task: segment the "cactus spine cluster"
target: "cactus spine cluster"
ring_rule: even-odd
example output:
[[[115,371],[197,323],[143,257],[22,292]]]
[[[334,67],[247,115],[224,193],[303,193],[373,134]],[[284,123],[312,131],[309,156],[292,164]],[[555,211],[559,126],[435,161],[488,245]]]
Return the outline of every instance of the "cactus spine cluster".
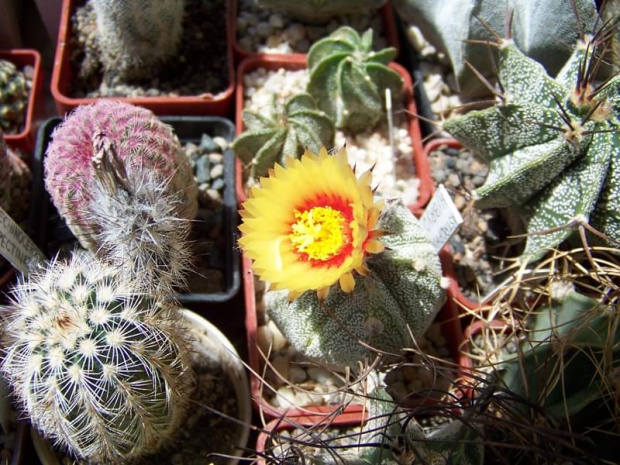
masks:
[[[4,343],[7,351],[0,368],[35,427],[59,446],[73,455],[97,463],[124,463],[133,458],[156,451],[178,426],[186,410],[188,397],[193,385],[193,377],[187,357],[187,343],[178,324],[179,310],[145,291],[139,282],[130,280],[119,268],[104,264],[85,251],[72,256],[69,262],[52,261],[46,268],[25,279],[14,289],[11,315],[5,320]]]
[[[620,241],[620,159],[619,155],[620,137],[619,76],[596,85],[602,50],[611,34],[607,27],[593,36],[586,36],[577,45],[571,57],[553,80],[539,63],[523,55],[510,39],[500,39],[496,45],[499,49],[498,80],[501,84],[498,104],[491,108],[448,120],[442,126],[466,147],[471,149],[490,165],[486,183],[472,194],[479,208],[496,207],[511,207],[522,214],[529,234],[522,257],[523,262],[539,258],[550,248],[555,247],[570,236],[578,224],[587,222],[614,242]]]
[[[286,291],[270,291],[265,294],[266,311],[296,350],[311,359],[326,365],[341,367],[355,367],[359,361],[367,359],[372,360],[378,353],[367,347],[390,353],[398,353],[405,347],[411,347],[412,337],[420,337],[432,323],[445,298],[445,293],[440,262],[436,252],[418,221],[401,203],[395,203],[385,208],[377,226],[388,234],[381,239],[387,250],[367,258],[368,276],[355,276],[355,287],[351,293],[343,292],[337,284],[332,286],[326,299],[321,301],[315,292],[309,291],[291,303]]]
[[[372,29],[367,30],[361,37],[353,28],[343,26],[324,39],[318,41],[310,48],[307,61],[310,72],[310,79],[307,90],[316,100],[320,108],[334,120],[336,127],[348,129],[355,133],[374,127],[379,121],[385,111],[385,90],[390,89],[393,101],[400,101],[402,97],[403,80],[398,73],[387,66],[397,54],[397,50],[391,47],[376,52],[372,50]]]
[[[170,287],[181,282],[188,265],[186,243],[190,222],[197,212],[197,188],[189,161],[172,129],[160,121],[148,110],[117,101],[100,100],[92,105],[79,107],[53,132],[45,160],[45,184],[54,204],[76,237],[85,248],[143,278],[147,282],[156,287]]]
[[[0,60],[0,129],[8,133],[9,131],[18,132],[25,121],[26,108],[28,103],[29,89],[28,81],[23,73],[17,69],[14,64],[6,60]]]
[[[274,94],[273,104],[269,115],[265,116],[258,112],[247,110],[243,110],[243,120],[247,130],[236,138],[232,146],[236,156],[240,158],[246,165],[250,165],[250,176],[255,177],[267,176],[268,172],[276,163],[283,164],[286,156],[300,157],[306,149],[318,153],[321,147],[333,148],[335,131],[333,121],[321,111],[317,107],[315,100],[307,93],[295,94],[280,105]]]
[[[111,2],[107,0],[92,0],[96,17],[97,35],[103,64],[106,69],[113,69],[124,77],[135,78],[148,76],[151,71],[149,67],[161,64],[174,55],[182,38],[185,0],[124,0],[120,2]]]
[[[313,23],[318,23],[327,21],[333,17],[339,15],[355,13],[362,11],[373,11],[385,4],[386,0],[314,0],[294,2],[286,0],[257,0],[257,4],[261,7],[268,8],[283,12],[302,21]]]

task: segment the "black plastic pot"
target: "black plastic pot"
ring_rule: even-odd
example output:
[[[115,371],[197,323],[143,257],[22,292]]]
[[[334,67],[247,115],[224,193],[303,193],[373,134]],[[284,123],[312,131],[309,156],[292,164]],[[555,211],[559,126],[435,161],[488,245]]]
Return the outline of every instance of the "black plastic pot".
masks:
[[[222,271],[222,291],[213,292],[181,292],[176,296],[182,305],[193,306],[203,303],[219,303],[228,301],[236,295],[240,286],[240,257],[236,246],[237,230],[237,204],[235,190],[235,161],[233,151],[228,149],[223,152],[224,180],[225,184],[222,197],[221,222],[222,242],[217,244],[213,251],[218,257],[217,263],[213,265]],[[75,238],[53,205],[43,185],[43,171],[42,162],[36,163],[33,172],[34,182],[33,193],[36,199],[37,216],[40,226],[33,234],[33,238],[42,248],[48,257],[75,242]],[[230,142],[233,138],[235,132],[234,125],[229,120],[220,117],[198,116],[163,116],[159,119],[173,127],[181,143],[193,143],[199,146],[203,133],[213,137],[221,137]],[[42,160],[55,127],[62,122],[62,118],[54,117],[44,122],[39,130],[36,147],[36,160]],[[195,273],[200,275],[201,270],[196,268]]]

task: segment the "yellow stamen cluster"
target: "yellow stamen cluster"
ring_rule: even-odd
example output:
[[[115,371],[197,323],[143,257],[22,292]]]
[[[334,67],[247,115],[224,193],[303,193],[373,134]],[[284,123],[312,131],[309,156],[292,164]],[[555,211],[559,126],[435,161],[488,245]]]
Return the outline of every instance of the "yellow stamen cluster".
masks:
[[[342,213],[328,206],[326,207],[314,207],[309,210],[302,212],[295,210],[294,214],[297,221],[292,226],[292,232],[289,237],[298,252],[305,253],[310,259],[317,260],[328,260],[338,253],[341,249],[345,241],[344,231],[343,230],[345,219]]]

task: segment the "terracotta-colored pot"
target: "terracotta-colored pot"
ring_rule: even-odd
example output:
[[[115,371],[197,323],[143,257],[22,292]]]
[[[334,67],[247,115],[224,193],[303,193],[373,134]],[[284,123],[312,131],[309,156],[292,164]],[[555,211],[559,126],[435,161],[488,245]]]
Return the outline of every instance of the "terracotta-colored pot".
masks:
[[[256,409],[269,418],[294,417],[317,414],[328,416],[340,407],[324,406],[314,406],[284,409],[277,408],[270,404],[263,394],[264,381],[260,379],[265,367],[264,359],[258,349],[258,340],[257,336],[258,326],[255,293],[255,277],[251,267],[251,260],[243,255],[242,268],[246,315],[245,320],[248,343],[249,362],[251,371],[250,379],[252,398]],[[442,322],[442,332],[455,365],[458,364],[460,354],[459,350],[460,344],[463,338],[457,305],[452,297],[448,295],[445,303],[437,316],[437,320]],[[415,396],[408,400],[406,407],[431,405],[436,401],[431,398],[419,396]],[[343,408],[345,413],[360,412],[364,410],[364,405],[352,403]],[[442,265],[451,258],[446,250],[442,250],[440,254]],[[447,275],[444,269],[444,276],[453,281],[453,276]]]
[[[357,412],[347,412],[337,415],[307,415],[294,417],[284,417],[271,420],[259,434],[257,439],[256,450],[258,458],[257,465],[264,465],[267,463],[264,458],[269,457],[271,445],[269,444],[272,437],[280,435],[285,431],[290,431],[300,427],[308,431],[312,431],[316,434],[327,428],[345,428],[362,427],[365,423],[367,419],[367,411],[359,411]],[[310,436],[306,436],[306,440],[310,439]]]
[[[237,40],[237,28],[238,0],[229,0],[228,11],[228,33],[229,41],[232,45],[235,62],[238,63],[247,58],[255,58],[269,56],[278,57],[282,59],[299,56],[305,59],[306,53],[293,53],[289,54],[279,53],[270,53],[248,52],[239,46]],[[398,50],[400,49],[397,30],[394,15],[389,1],[377,11],[380,16],[384,27],[384,34],[388,46],[394,47]]]
[[[430,171],[430,167],[424,153],[419,122],[417,116],[417,112],[413,96],[413,89],[411,77],[405,69],[396,63],[391,63],[390,67],[399,73],[404,81],[404,101],[409,121],[408,128],[413,148],[413,164],[420,183],[418,189],[418,198],[415,204],[407,206],[415,215],[419,216],[430,198],[434,189]],[[274,56],[255,58],[248,58],[239,65],[237,72],[236,101],[236,131],[239,136],[244,130],[242,115],[244,104],[244,76],[250,72],[259,68],[263,68],[270,71],[279,69],[292,70],[298,70],[306,68],[306,59],[304,55],[296,55],[288,57]],[[237,160],[236,178],[237,196],[238,202],[241,203],[247,199],[243,178],[244,168],[240,160]]]
[[[43,74],[40,55],[38,51],[27,49],[0,50],[0,59],[9,61],[16,65],[19,70],[26,66],[32,66],[34,70],[33,76],[32,87],[27,105],[24,125],[22,131],[16,134],[4,134],[4,138],[9,147],[25,152],[30,153],[34,147],[36,137],[37,123],[37,118],[41,109],[42,101],[42,96]]]
[[[148,108],[158,115],[213,115],[228,116],[233,109],[234,79],[234,68],[232,48],[228,41],[227,51],[229,84],[226,89],[217,95],[207,94],[193,96],[159,97],[113,98]],[[71,18],[75,10],[82,2],[78,0],[63,0],[60,26],[51,83],[51,90],[59,114],[63,115],[79,105],[93,103],[94,98],[76,98],[69,95],[68,88],[72,78],[70,59],[72,51],[70,38],[71,30]],[[214,34],[218,33],[213,31],[205,31]]]

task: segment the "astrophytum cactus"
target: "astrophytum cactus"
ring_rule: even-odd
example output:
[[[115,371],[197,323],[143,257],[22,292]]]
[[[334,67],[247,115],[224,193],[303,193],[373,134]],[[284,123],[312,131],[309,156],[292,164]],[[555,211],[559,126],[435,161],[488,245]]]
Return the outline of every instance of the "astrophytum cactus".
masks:
[[[133,78],[147,77],[152,71],[152,66],[161,64],[174,55],[182,38],[185,0],[124,0],[120,2],[111,2],[107,0],[91,0],[96,16],[96,29],[101,59],[106,69],[112,69],[124,77]]]
[[[577,225],[588,223],[615,243],[620,239],[620,95],[620,76],[597,84],[597,73],[600,63],[600,52],[611,34],[608,27],[593,36],[585,36],[576,46],[572,55],[555,79],[550,78],[541,65],[521,53],[510,39],[499,39],[495,45],[499,48],[498,81],[501,87],[497,94],[499,102],[491,108],[447,120],[442,127],[489,165],[489,174],[484,185],[472,193],[479,208],[508,207],[522,213],[528,235],[521,261],[530,261],[541,257],[547,249],[556,247],[573,233]]]
[[[277,11],[281,11],[293,17],[305,22],[316,23],[325,22],[335,16],[339,15],[357,13],[361,11],[369,12],[380,8],[387,0],[310,0],[304,1],[276,0],[256,0],[257,5],[264,8],[270,8]]]
[[[7,131],[12,128],[15,133],[19,131],[24,122],[26,113],[26,108],[28,103],[29,89],[27,80],[24,74],[16,68],[14,64],[6,60],[0,60],[0,129]]]
[[[307,60],[310,76],[307,90],[315,99],[322,110],[334,120],[336,127],[348,129],[355,133],[374,127],[385,113],[386,89],[390,89],[392,101],[398,101],[402,98],[403,80],[397,72],[387,66],[397,54],[397,49],[387,48],[376,52],[372,50],[373,30],[369,29],[361,36],[353,29],[344,25],[327,37],[313,44],[309,51]]]
[[[236,156],[240,158],[246,166],[250,167],[250,176],[255,178],[267,175],[269,170],[277,163],[282,164],[286,156],[300,157],[306,148],[316,152],[324,146],[329,148],[333,147],[335,130],[333,121],[324,113],[318,109],[314,98],[306,93],[291,96],[282,104],[278,103],[274,95],[273,104],[268,115],[264,115],[256,111],[243,110],[243,119],[246,129],[240,136],[236,138],[232,146]]]
[[[157,451],[170,438],[184,418],[194,379],[188,360],[188,344],[179,323],[180,314],[177,308],[151,294],[142,293],[140,284],[130,280],[117,268],[102,263],[86,252],[80,252],[67,262],[53,261],[44,269],[26,278],[14,288],[9,317],[5,320],[3,338],[5,353],[0,369],[34,427],[63,450],[78,458],[86,459],[94,463],[126,463],[137,457]]]
[[[45,156],[45,184],[54,204],[82,246],[110,262],[126,268],[131,274],[143,276],[145,283],[161,286],[179,284],[187,268],[187,235],[197,210],[197,188],[189,161],[171,127],[163,123],[148,110],[125,103],[102,99],[91,105],[79,107],[54,131]]]
[[[277,164],[269,177],[261,178],[260,187],[251,188],[249,199],[243,205],[240,243],[246,255],[254,260],[253,271],[271,286],[265,297],[265,305],[268,313],[293,347],[302,354],[324,364],[341,367],[357,367],[357,362],[374,359],[378,351],[397,353],[414,343],[412,339],[421,336],[432,322],[445,298],[445,285],[437,253],[419,222],[402,203],[391,202],[385,207],[382,200],[373,199],[370,171],[357,178],[350,166],[344,149],[331,156],[323,148],[319,154],[305,153],[300,160],[288,158],[285,167]]]

